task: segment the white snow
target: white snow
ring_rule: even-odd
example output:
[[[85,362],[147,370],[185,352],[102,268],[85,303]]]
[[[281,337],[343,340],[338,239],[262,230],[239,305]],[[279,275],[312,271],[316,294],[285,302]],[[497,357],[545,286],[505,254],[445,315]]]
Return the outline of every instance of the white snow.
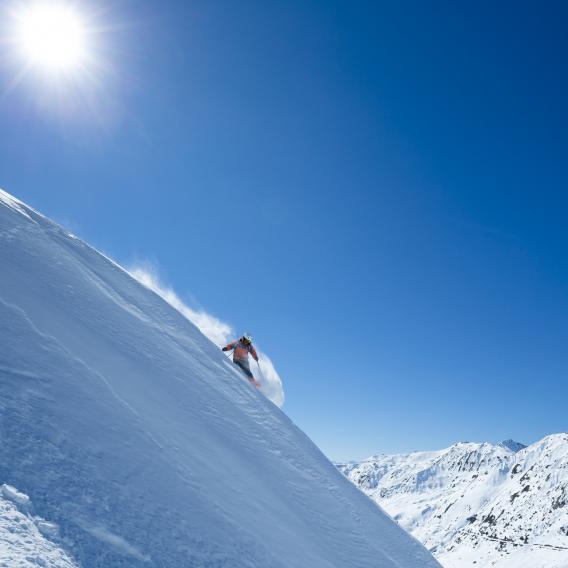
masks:
[[[59,537],[58,527],[52,523],[31,514],[32,505],[28,496],[20,492],[15,488],[4,484],[0,489],[0,568],[78,568],[77,564],[63,549]]]
[[[74,567],[239,568],[434,568],[438,565],[426,549],[394,523],[382,510],[347,481],[287,416],[249,384],[213,343],[175,309],[107,258],[23,204],[1,192],[0,201],[0,482],[7,485],[0,498],[1,561],[9,568],[24,566]],[[8,543],[6,530],[17,535]]]
[[[500,444],[460,443],[441,451],[389,456],[375,456],[360,463],[337,464],[347,477],[378,503],[404,527],[434,552],[445,568],[462,568],[474,566],[493,566],[497,568],[568,568],[568,434],[556,434],[528,447],[509,440]]]

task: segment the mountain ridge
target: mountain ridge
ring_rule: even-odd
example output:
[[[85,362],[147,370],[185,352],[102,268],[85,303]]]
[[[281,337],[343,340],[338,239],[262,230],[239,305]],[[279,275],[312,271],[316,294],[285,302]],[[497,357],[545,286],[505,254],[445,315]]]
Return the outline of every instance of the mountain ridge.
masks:
[[[430,549],[445,567],[456,568],[477,565],[491,565],[497,568],[533,568],[537,565],[548,568],[566,568],[568,560],[568,433],[551,434],[528,447],[510,440],[500,444],[460,442],[440,451],[375,456],[362,461],[336,464],[345,476],[386,510],[392,517]],[[544,556],[548,557],[545,564],[534,564]]]

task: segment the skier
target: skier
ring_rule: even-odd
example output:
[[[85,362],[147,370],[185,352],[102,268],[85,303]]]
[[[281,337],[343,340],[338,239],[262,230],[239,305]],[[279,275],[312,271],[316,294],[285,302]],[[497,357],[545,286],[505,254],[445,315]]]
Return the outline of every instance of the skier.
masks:
[[[226,346],[222,348],[222,351],[229,351],[233,350],[233,361],[245,374],[251,383],[252,383],[259,389],[260,385],[255,379],[251,371],[248,357],[249,353],[258,364],[258,355],[252,343],[252,336],[246,332],[239,340],[231,342]]]

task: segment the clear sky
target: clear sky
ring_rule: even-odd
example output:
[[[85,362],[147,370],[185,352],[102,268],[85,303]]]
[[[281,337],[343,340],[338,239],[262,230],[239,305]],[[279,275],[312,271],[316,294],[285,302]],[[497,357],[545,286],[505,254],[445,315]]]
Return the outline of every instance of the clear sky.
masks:
[[[23,67],[7,43],[9,18],[4,17],[0,81],[0,186],[61,223],[123,264],[150,260],[179,295],[253,335],[272,358],[284,381],[287,414],[333,459],[362,458],[373,453],[440,448],[459,440],[515,439],[530,443],[550,433],[566,430],[568,351],[568,149],[567,4],[562,1],[389,1],[277,0],[213,1],[83,0],[78,7],[88,20],[96,62],[78,76],[51,79]]]

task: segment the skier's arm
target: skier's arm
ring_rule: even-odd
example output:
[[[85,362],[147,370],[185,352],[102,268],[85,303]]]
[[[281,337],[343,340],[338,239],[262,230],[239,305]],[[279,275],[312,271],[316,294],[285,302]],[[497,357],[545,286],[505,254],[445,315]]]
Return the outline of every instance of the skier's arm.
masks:
[[[257,363],[258,361],[258,356],[256,351],[254,347],[251,344],[250,351],[250,352],[253,358]]]
[[[236,342],[231,342],[233,343],[230,343],[226,346],[222,348],[222,351],[229,351],[235,348]]]

